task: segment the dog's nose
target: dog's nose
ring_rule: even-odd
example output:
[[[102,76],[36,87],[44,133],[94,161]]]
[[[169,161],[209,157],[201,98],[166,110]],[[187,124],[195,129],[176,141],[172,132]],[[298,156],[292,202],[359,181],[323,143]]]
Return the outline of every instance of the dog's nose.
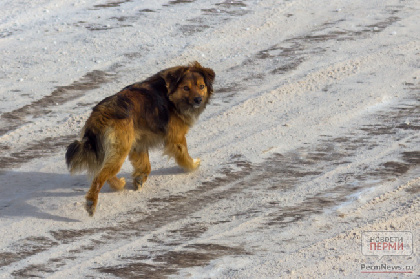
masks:
[[[202,100],[202,97],[195,97],[194,99],[194,103],[197,105],[201,104]]]

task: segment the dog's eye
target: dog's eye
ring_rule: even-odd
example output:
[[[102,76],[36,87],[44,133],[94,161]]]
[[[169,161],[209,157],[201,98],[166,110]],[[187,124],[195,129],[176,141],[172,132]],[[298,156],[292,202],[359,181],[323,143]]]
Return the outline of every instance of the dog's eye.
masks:
[[[187,86],[185,86],[182,88],[186,91],[189,91],[191,89]]]
[[[204,89],[205,86],[204,85],[200,85],[199,87],[201,90]]]

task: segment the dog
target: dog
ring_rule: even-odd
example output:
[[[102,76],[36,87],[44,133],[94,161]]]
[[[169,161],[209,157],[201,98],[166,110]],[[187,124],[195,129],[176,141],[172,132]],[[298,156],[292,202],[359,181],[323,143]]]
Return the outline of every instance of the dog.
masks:
[[[86,170],[93,178],[90,188],[87,194],[85,207],[90,216],[94,216],[100,190],[106,181],[115,190],[122,190],[126,185],[125,179],[116,176],[128,155],[134,170],[132,174],[134,187],[137,191],[144,185],[151,171],[151,166],[149,160],[149,149],[163,144],[164,154],[175,158],[177,164],[187,171],[192,171],[199,167],[201,159],[194,159],[190,157],[187,146],[186,135],[205,108],[212,96],[215,73],[212,69],[203,67],[196,61],[184,66],[177,66],[163,70],[141,82],[135,83],[126,87],[116,94],[104,99],[94,107],[81,132],[81,139],[73,142],[67,148],[65,156],[67,166],[71,174]]]

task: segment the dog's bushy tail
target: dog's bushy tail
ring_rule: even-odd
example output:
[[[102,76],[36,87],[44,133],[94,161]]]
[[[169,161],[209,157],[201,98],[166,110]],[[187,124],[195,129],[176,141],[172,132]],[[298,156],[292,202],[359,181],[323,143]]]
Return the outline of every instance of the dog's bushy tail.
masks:
[[[68,169],[69,169],[70,173],[74,173],[81,172],[86,170],[89,174],[93,175],[100,170],[104,160],[104,150],[102,141],[101,136],[95,133],[92,130],[88,129],[85,132],[83,137],[80,141],[76,140],[68,146],[65,156]]]

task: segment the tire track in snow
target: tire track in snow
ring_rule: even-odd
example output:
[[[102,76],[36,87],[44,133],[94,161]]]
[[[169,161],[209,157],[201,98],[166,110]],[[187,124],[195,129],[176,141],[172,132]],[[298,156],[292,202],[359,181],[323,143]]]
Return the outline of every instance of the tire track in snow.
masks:
[[[0,171],[8,169],[17,167],[34,159],[38,159],[44,157],[54,155],[64,150],[64,149],[71,141],[76,139],[78,135],[66,135],[68,136],[48,137],[41,139],[43,140],[38,140],[30,144],[25,148],[16,152],[13,152],[5,156],[0,157]]]
[[[111,74],[107,71],[94,70],[85,74],[80,80],[76,81],[69,85],[65,86],[58,86],[51,94],[22,107],[2,114],[0,120],[0,136],[5,134],[30,121],[28,118],[38,118],[46,115],[51,112],[51,108],[63,105],[67,102],[73,100],[86,94],[90,90],[100,88],[100,86],[111,81],[111,77],[115,78],[115,74]]]
[[[331,22],[327,21],[299,36],[286,39],[267,48],[258,51],[238,65],[227,69],[226,72],[239,77],[242,71],[251,72],[241,79],[237,78],[223,85],[218,91],[223,94],[223,102],[229,103],[233,98],[237,97],[237,92],[242,92],[244,89],[263,84],[265,80],[282,75],[284,80],[288,74],[292,74],[301,65],[315,56],[319,56],[329,51],[331,42],[361,40],[366,39],[385,31],[389,27],[401,20],[398,14],[403,11],[404,6],[386,6],[381,16],[371,23],[357,26],[354,30],[347,29],[344,24],[346,20],[345,18]],[[263,68],[264,72],[254,70]]]

